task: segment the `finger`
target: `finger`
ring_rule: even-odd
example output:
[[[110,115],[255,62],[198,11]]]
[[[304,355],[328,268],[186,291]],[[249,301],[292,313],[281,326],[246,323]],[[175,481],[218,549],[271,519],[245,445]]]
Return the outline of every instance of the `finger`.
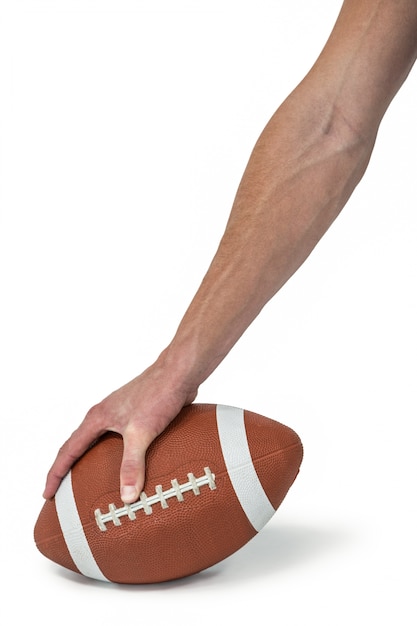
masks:
[[[55,494],[62,480],[70,470],[72,466],[101,434],[103,434],[102,430],[98,430],[88,425],[88,422],[83,422],[80,426],[61,447],[54,462],[51,467],[48,473],[43,496],[46,500],[52,498]]]
[[[143,439],[137,431],[131,430],[123,434],[124,448],[120,471],[120,492],[122,501],[128,505],[138,500],[144,485],[145,479],[145,464],[146,452],[148,445]]]

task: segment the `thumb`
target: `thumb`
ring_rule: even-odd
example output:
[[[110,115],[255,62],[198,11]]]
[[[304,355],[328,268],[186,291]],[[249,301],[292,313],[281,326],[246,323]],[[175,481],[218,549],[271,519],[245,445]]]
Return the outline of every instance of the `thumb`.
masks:
[[[130,430],[123,434],[124,449],[123,454],[120,471],[120,492],[122,501],[126,504],[130,504],[138,500],[144,485],[145,479],[145,460],[147,447],[138,433],[134,431]]]

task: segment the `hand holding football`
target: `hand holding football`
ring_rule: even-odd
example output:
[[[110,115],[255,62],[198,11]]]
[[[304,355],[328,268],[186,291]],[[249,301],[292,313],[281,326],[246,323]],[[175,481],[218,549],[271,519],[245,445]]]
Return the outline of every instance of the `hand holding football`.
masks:
[[[63,481],[55,497],[44,504],[35,527],[35,540],[38,548],[46,557],[68,569],[96,579],[121,583],[152,583],[170,580],[198,572],[219,562],[246,544],[267,522],[281,503],[298,473],[303,454],[301,441],[293,430],[275,421],[251,412],[223,405],[193,404],[184,408],[177,417],[149,448],[146,465],[146,482],[139,500],[129,506],[121,502],[119,491],[119,474],[124,442],[119,434],[108,433],[99,439],[78,461]]]

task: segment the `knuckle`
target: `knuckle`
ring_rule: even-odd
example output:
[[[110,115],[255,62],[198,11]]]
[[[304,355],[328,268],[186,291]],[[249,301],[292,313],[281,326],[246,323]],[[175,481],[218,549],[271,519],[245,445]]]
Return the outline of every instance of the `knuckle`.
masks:
[[[121,473],[125,476],[137,474],[142,464],[142,455],[132,451],[128,451],[123,457],[121,465]]]
[[[100,430],[103,426],[108,420],[108,415],[106,414],[106,410],[102,403],[93,406],[89,409],[80,427],[87,426],[94,430]]]

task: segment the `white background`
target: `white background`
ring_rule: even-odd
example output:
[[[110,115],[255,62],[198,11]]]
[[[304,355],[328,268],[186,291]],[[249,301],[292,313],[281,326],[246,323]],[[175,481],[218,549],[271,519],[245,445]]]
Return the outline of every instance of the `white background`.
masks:
[[[113,1],[14,0],[0,2],[1,261],[1,477],[0,556],[3,573],[1,612],[32,623],[61,624],[165,623],[169,624],[256,623],[265,618],[290,626],[395,623],[404,626],[416,624],[416,460],[415,447],[417,320],[416,297],[416,74],[412,74],[386,115],[368,172],[341,216],[306,263],[263,312],[222,365],[201,388],[199,400],[242,406],[292,425],[304,441],[305,457],[300,475],[277,514],[255,540],[225,562],[193,578],[159,586],[121,587],[96,583],[65,572],[42,557],[33,545],[32,530],[41,506],[45,474],[59,446],[95,402],[142,371],[170,339],[215,250],[251,149],[270,115],[310,67],[330,33],[340,2],[211,0]]]

